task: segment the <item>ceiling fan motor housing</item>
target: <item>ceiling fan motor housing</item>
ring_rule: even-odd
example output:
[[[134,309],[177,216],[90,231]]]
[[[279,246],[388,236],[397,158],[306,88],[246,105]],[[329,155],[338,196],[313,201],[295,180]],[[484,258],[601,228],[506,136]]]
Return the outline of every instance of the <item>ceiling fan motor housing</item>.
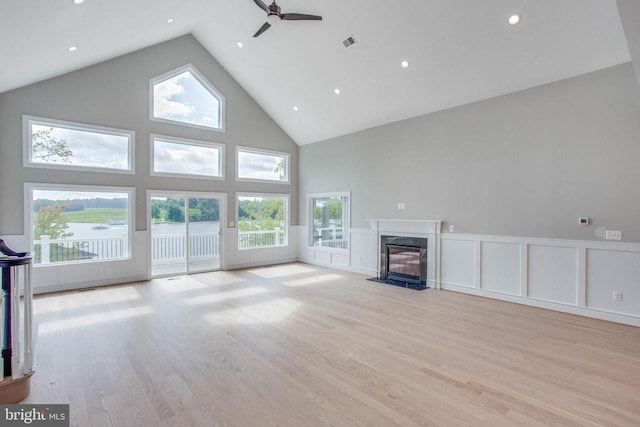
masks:
[[[273,15],[280,17],[281,15],[281,8],[274,2],[268,6],[269,10],[269,12],[268,16],[275,16]]]

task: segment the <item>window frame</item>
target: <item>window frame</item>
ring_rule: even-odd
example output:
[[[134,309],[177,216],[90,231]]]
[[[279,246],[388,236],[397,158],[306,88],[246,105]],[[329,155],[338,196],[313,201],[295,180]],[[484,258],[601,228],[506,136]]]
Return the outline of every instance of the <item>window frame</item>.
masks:
[[[33,248],[34,237],[33,232],[34,221],[33,202],[33,190],[56,191],[100,192],[119,193],[117,192],[127,193],[128,201],[128,239],[127,246],[129,249],[126,257],[92,260],[80,260],[43,264],[34,264],[33,268],[58,267],[85,264],[108,262],[127,261],[133,259],[134,247],[134,233],[136,232],[135,217],[136,189],[132,187],[102,186],[92,185],[38,183],[28,182],[24,184],[24,213],[25,235],[29,242],[31,248]]]
[[[307,217],[308,225],[307,246],[314,250],[318,250],[343,253],[349,251],[351,247],[350,231],[351,225],[351,191],[341,191],[339,192],[311,193],[307,195]],[[347,197],[348,199],[346,215],[343,215],[346,219],[347,224],[343,225],[343,233],[346,232],[347,240],[347,248],[335,248],[323,246],[317,246],[313,244],[314,232],[315,228],[314,223],[314,199],[323,198],[329,198],[331,197]]]
[[[284,248],[289,247],[290,221],[290,205],[291,195],[284,193],[274,193],[252,192],[237,192],[235,199],[235,210],[236,232],[236,238],[237,242],[236,249],[239,251],[256,250],[265,249]],[[239,197],[258,197],[275,199],[276,198],[283,198],[285,203],[285,228],[284,245],[259,246],[244,248],[240,248],[240,240],[239,236],[240,232],[239,227]]]
[[[225,132],[225,117],[226,103],[224,95],[201,73],[190,62],[184,65],[157,76],[153,77],[149,80],[149,119],[156,122],[165,123],[218,132]],[[213,127],[191,123],[183,122],[175,120],[160,118],[154,116],[154,107],[155,95],[154,86],[169,79],[185,72],[189,71],[219,102],[218,118],[220,127]]]
[[[290,184],[290,180],[291,154],[287,152],[283,152],[272,150],[256,148],[244,146],[236,146],[235,165],[235,169],[236,181],[241,182],[252,182],[271,183],[287,185]],[[239,176],[239,152],[245,152],[254,154],[271,155],[275,157],[285,157],[285,174],[286,180],[275,180],[263,178],[248,178]]]
[[[196,179],[217,180],[225,180],[225,144],[221,143],[190,139],[164,135],[158,134],[150,134],[150,175],[155,176]],[[220,176],[203,175],[195,173],[163,172],[155,171],[155,143],[156,139],[162,140],[166,142],[174,143],[184,145],[195,146],[218,149],[219,152],[218,165]]]
[[[23,133],[23,167],[50,169],[79,171],[84,172],[94,172],[127,174],[131,175],[135,174],[135,131],[131,130],[74,122],[28,115],[22,115]],[[55,163],[37,162],[33,161],[33,141],[32,124],[43,126],[88,132],[106,134],[110,134],[116,136],[124,136],[128,138],[128,147],[127,151],[128,161],[128,169],[109,168],[93,166],[75,165],[63,163]]]

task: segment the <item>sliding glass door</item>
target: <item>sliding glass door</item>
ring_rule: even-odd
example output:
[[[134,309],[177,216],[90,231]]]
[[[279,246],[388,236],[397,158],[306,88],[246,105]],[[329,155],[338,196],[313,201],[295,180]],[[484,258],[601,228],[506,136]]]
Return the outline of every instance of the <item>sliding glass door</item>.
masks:
[[[225,195],[202,193],[182,193],[150,192],[148,198],[151,229],[151,248],[150,246],[152,277],[193,273],[221,269],[221,216],[225,211]]]

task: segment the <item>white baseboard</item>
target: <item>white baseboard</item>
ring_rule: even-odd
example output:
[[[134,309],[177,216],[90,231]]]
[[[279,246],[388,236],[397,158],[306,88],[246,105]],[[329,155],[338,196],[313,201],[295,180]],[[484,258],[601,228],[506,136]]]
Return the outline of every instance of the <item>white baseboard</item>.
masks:
[[[310,258],[306,257],[300,257],[297,261],[307,264],[330,268],[338,270],[351,272],[361,274],[368,276],[373,277],[377,276],[377,271],[368,269],[350,266],[346,265],[342,265],[329,262],[325,262]]]
[[[243,263],[232,264],[228,264],[225,266],[225,270],[235,270],[248,268],[259,267],[263,267],[267,266],[285,264],[289,263],[298,262],[298,258],[294,257],[292,258],[288,258],[272,260]]]
[[[142,282],[150,280],[146,277],[142,276],[132,276],[130,277],[125,277],[110,279],[91,281],[84,281],[80,283],[67,283],[52,285],[47,285],[39,286],[33,289],[34,295],[45,294],[55,292],[59,292],[75,290],[82,290],[92,288],[137,282]]]

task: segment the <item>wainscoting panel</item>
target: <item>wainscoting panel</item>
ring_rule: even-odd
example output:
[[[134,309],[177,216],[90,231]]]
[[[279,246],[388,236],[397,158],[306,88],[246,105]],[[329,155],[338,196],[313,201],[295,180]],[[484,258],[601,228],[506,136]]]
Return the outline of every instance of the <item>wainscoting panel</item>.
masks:
[[[510,243],[488,242],[483,241],[481,244],[481,288],[489,291],[509,294],[514,295],[519,295],[521,287],[521,249],[519,244]]]
[[[310,247],[309,245],[308,230],[307,226],[299,226],[299,246],[298,259],[303,262],[318,265],[364,274],[372,277],[376,275],[377,271],[376,263],[378,258],[375,256],[377,248],[376,233],[370,229],[349,229],[349,250],[338,250],[326,248]]]
[[[476,270],[474,261],[475,257],[474,251],[476,246],[474,240],[449,240],[443,239],[441,245],[442,254],[441,255],[441,281],[444,283],[467,287],[476,287]]]
[[[447,233],[441,235],[442,289],[498,299],[632,325],[640,327],[640,244],[597,241],[580,241],[504,236],[470,235]],[[480,286],[470,286],[473,266],[476,266],[474,275],[480,282]],[[614,301],[614,293],[622,293],[622,301]]]
[[[372,251],[377,253],[378,244],[375,231],[370,229],[354,229],[356,228],[350,230],[350,242],[351,248],[350,255],[351,267],[370,275],[375,276],[378,267],[377,265],[377,258],[371,255]]]
[[[528,245],[528,297],[568,304],[578,304],[578,249],[574,247],[569,247],[538,245]]]
[[[587,256],[588,269],[587,274],[587,307],[610,312],[640,316],[640,252],[599,249],[588,249]],[[622,292],[622,301],[614,301],[613,292]]]

